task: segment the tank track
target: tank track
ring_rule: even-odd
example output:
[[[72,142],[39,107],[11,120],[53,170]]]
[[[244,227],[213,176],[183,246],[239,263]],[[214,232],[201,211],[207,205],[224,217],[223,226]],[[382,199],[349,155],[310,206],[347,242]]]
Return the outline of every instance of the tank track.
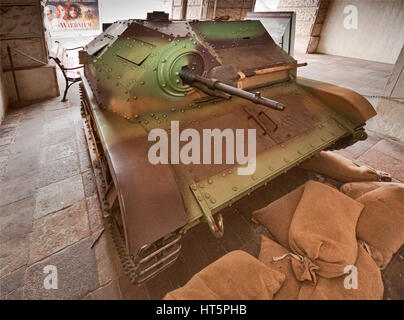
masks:
[[[83,119],[83,126],[88,146],[88,150],[91,160],[95,177],[98,195],[103,212],[104,218],[106,218],[112,239],[125,273],[133,285],[141,285],[167,268],[175,262],[179,255],[181,248],[181,236],[178,232],[170,234],[149,245],[144,246],[139,251],[136,257],[129,254],[127,248],[121,218],[119,204],[115,203],[115,205],[108,203],[107,192],[113,182],[110,175],[108,166],[105,160],[103,148],[100,144],[98,134],[95,128],[91,114],[88,109],[89,105],[83,88],[80,85],[81,108],[81,112]]]
[[[108,221],[109,227],[112,239],[125,273],[133,285],[141,285],[167,268],[174,262],[175,262],[181,249],[181,243],[180,245],[181,236],[174,234],[166,239],[165,243],[158,245],[155,243],[148,247],[149,250],[142,250],[142,253],[135,258],[129,255],[126,247],[124,238],[114,218],[109,216]],[[157,247],[157,250],[150,250],[152,246]],[[139,263],[135,263],[136,260]]]
[[[366,140],[368,136],[362,125],[361,127],[357,128],[354,134],[344,137],[335,142],[334,144],[326,148],[325,151],[329,151],[338,150],[344,149],[356,143],[356,142]]]

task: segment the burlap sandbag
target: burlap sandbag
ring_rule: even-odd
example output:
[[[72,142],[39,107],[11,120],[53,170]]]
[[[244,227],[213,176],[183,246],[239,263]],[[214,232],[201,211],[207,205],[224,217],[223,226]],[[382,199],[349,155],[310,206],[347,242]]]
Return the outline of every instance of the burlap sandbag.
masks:
[[[259,222],[267,228],[277,241],[281,245],[289,250],[289,242],[288,237],[289,233],[289,229],[294,213],[303,193],[305,184],[296,189],[265,207],[254,212],[253,217]]]
[[[383,261],[377,261],[381,269],[385,268],[390,261],[393,254],[404,244],[404,187],[401,185],[386,185],[366,193],[356,199],[356,200],[364,205],[364,209],[358,221],[357,228],[357,238],[364,241],[372,247],[380,252],[383,257]]]
[[[328,278],[336,277],[344,274],[344,269],[346,265],[353,265],[357,258],[357,241],[355,231],[358,218],[363,208],[362,204],[354,200],[335,189],[326,185],[313,181],[309,181],[305,185],[303,194],[294,214],[289,231],[289,246],[293,252],[298,254],[303,257],[302,261],[292,259],[292,266],[298,280],[302,281],[307,280],[316,282],[316,275]]]
[[[373,181],[391,181],[390,175],[384,172],[373,169],[363,165],[361,166],[350,160],[342,156],[332,152],[326,151],[321,151],[320,153],[300,164],[301,168],[319,173],[339,181],[344,182]]]
[[[298,296],[300,290],[301,284],[296,278],[292,269],[290,261],[293,258],[288,257],[285,259],[280,259],[278,262],[273,260],[284,255],[290,251],[265,236],[262,236],[261,245],[261,250],[259,256],[259,260],[272,269],[280,272],[285,275],[285,280],[283,284],[279,290],[275,295],[273,299],[276,300],[296,300]]]
[[[354,282],[351,277],[355,274],[352,269],[346,271],[349,273],[339,277],[330,279],[320,277],[316,284],[306,282],[302,284],[298,297],[303,300],[379,300],[383,298],[383,294],[384,288],[381,273],[374,261],[362,246],[358,244],[358,258],[355,264],[357,271],[357,286],[349,289],[345,287],[347,284],[352,286]]]
[[[259,300],[265,300],[272,299],[275,293],[278,291],[285,279],[285,275],[266,266],[266,265],[244,251],[237,250],[229,253],[214,262],[192,277],[185,286],[170,292],[163,298],[166,300],[248,300],[254,299]]]
[[[404,184],[388,182],[353,182],[351,183],[345,183],[345,184],[341,186],[340,191],[352,198],[355,199],[366,193],[376,189],[382,186],[389,185],[396,185],[400,186],[401,185],[403,186]]]

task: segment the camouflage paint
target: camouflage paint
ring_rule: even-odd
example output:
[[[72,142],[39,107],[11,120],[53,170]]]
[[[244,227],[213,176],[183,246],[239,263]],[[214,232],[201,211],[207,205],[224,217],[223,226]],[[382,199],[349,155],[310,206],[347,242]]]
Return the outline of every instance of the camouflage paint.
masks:
[[[225,50],[250,50],[250,55],[235,57],[235,61],[258,59],[265,53],[253,51],[266,45],[271,56],[266,58],[268,63],[263,62],[255,69],[260,70],[273,66],[295,65],[296,61],[277,47],[259,21],[199,22],[158,22],[128,21],[128,28],[107,47],[91,56],[85,72],[89,87],[99,104],[92,104],[91,111],[106,157],[118,159],[120,168],[127,168],[125,175],[139,174],[124,154],[112,154],[116,145],[136,139],[147,139],[147,133],[156,127],[169,130],[171,121],[177,121],[190,127],[237,112],[241,112],[245,106],[257,107],[252,103],[237,97],[227,100],[209,97],[200,91],[183,84],[179,76],[182,65],[194,66],[197,73],[207,75],[213,68],[221,65]],[[200,179],[194,176],[181,165],[169,166],[175,173],[188,221],[182,228],[182,233],[200,221],[206,221],[216,236],[222,236],[221,221],[215,223],[213,216],[274,178],[292,168],[307,158],[351,134],[375,114],[370,104],[355,92],[324,83],[296,78],[296,69],[260,75],[249,76],[247,80],[265,96],[285,104],[287,111],[281,115],[269,110],[270,116],[278,122],[283,136],[282,141],[258,154],[256,174],[249,176],[237,176],[235,166],[217,172],[209,166],[205,169],[212,174]],[[123,217],[128,214],[147,215],[148,208],[139,208],[138,212],[122,212]],[[303,117],[304,113],[311,114],[315,125],[308,125]],[[130,198],[122,198],[121,210],[125,211],[126,203],[132,202]],[[114,181],[119,191],[121,177],[116,174]],[[300,128],[292,128],[296,122],[306,130],[303,134]],[[126,226],[130,232],[136,232],[137,226]],[[115,166],[110,160],[110,168],[114,176]],[[252,71],[238,68],[240,74]],[[284,128],[289,128],[291,135],[287,138],[288,131]],[[251,125],[246,123],[245,129]]]

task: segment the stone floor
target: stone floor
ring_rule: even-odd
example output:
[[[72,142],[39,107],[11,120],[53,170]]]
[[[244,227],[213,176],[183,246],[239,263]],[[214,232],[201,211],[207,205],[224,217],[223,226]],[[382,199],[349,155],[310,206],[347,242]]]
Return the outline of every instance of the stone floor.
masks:
[[[184,237],[182,254],[176,263],[144,286],[138,287],[131,285],[123,271],[103,221],[95,190],[94,179],[81,125],[77,85],[69,94],[69,102],[63,103],[56,99],[21,109],[10,109],[0,129],[0,299],[160,299],[166,292],[184,284],[193,274],[228,251],[242,248],[255,255],[259,249],[259,234],[265,231],[250,222],[250,212],[290,191],[308,179],[307,173],[296,168],[275,180],[249,198],[242,201],[236,206],[224,212],[226,227],[225,238],[218,240],[211,236],[206,225],[199,225]],[[309,61],[309,66],[301,69],[300,75],[353,88],[364,94],[377,95],[381,93],[391,66],[367,61],[317,55],[303,55],[300,60]],[[395,179],[404,182],[404,144],[369,131],[369,139],[339,152],[344,155],[374,167],[391,173]],[[43,284],[47,276],[43,268],[49,265],[56,266],[58,271],[58,289],[45,289]]]
[[[297,53],[293,56],[299,63],[306,62],[309,64],[305,67],[298,68],[298,76],[326,82],[353,90],[365,96],[372,104],[375,107],[378,101],[377,96],[382,94],[391,72],[394,65],[390,64],[351,58],[336,56],[321,54],[309,54]]]

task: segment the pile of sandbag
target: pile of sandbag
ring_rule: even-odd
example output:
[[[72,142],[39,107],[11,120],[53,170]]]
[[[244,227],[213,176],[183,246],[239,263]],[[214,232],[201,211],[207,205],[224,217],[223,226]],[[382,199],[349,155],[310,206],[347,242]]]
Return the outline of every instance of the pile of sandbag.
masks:
[[[170,292],[163,298],[166,300],[261,300],[270,300],[282,285],[285,279],[285,275],[277,271],[270,268],[249,254],[243,251],[237,250],[229,253],[214,262],[192,277],[185,286]]]
[[[244,251],[234,251],[227,254],[193,276],[186,285],[167,294],[164,299],[190,300],[195,299],[233,300],[262,299],[382,299],[384,289],[380,269],[388,264],[392,256],[404,242],[404,185],[389,183],[349,183],[342,186],[341,192],[330,186],[314,181],[310,181],[264,208],[255,212],[253,217],[268,229],[276,241],[262,235],[261,250],[258,260]]]
[[[278,243],[263,236],[261,252],[259,259],[272,269],[285,274],[285,282],[273,299],[381,299],[383,295],[383,285],[380,269],[384,268],[404,242],[404,184],[366,182],[345,184],[341,188],[341,192],[329,186],[314,181],[310,181],[266,207],[255,212],[254,218],[267,227]]]
[[[355,162],[333,152],[327,151],[322,151],[310,159],[304,161],[300,165],[301,168],[319,173],[341,182],[379,181],[391,181],[391,177],[388,173],[374,169],[364,165],[361,165]]]
[[[333,187],[314,181],[310,181],[264,208],[254,212],[253,219],[267,228],[276,241],[262,235],[261,250],[259,260],[242,251],[232,251],[193,276],[185,286],[167,294],[164,299],[232,299],[236,300],[249,299],[382,299],[384,288],[380,271],[387,266],[393,255],[404,244],[404,184],[380,182],[391,181],[391,177],[386,173],[362,166],[332,152],[320,152],[318,155],[302,163],[302,168],[320,173],[336,180],[349,183],[342,185],[340,191]]]

